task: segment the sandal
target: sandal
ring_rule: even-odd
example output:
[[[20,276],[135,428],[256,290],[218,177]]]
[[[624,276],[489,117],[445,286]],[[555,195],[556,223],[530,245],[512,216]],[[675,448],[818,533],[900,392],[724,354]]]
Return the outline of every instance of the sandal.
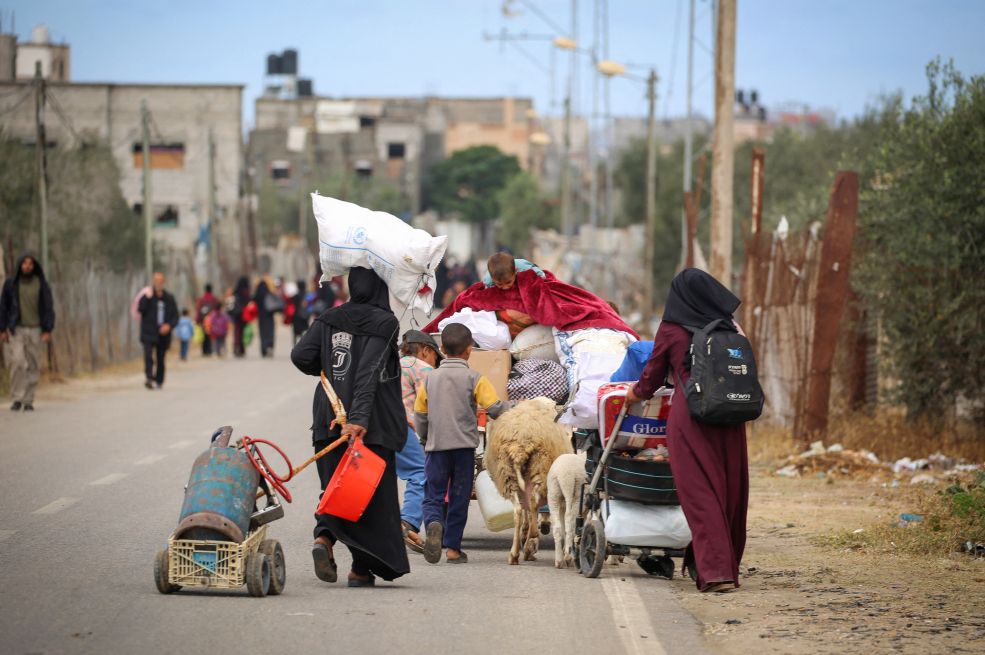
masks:
[[[401,523],[403,540],[406,546],[415,553],[424,554],[424,542],[420,537],[418,532],[411,527],[407,522],[402,520]]]
[[[433,564],[440,561],[444,529],[440,522],[434,521],[427,526],[426,535],[426,540],[423,553],[426,561]]]
[[[317,541],[312,547],[312,554],[315,574],[318,579],[326,582],[333,583],[337,581],[337,567],[330,547],[325,544]]]
[[[723,581],[710,584],[704,591],[707,593],[728,593],[734,591],[737,587],[732,581]]]
[[[351,571],[348,576],[347,585],[350,588],[375,587],[375,575],[370,574],[366,576],[360,576]]]
[[[467,554],[463,551],[459,551],[460,555],[458,557],[452,558],[446,556],[446,562],[449,564],[463,564],[468,562],[468,558]]]

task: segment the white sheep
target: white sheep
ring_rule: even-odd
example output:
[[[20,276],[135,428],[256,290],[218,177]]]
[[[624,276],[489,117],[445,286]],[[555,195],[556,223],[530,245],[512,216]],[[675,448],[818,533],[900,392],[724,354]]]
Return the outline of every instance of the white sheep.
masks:
[[[573,562],[571,550],[575,534],[575,526],[579,502],[579,490],[587,482],[586,463],[586,452],[576,454],[563,454],[554,461],[549,470],[547,478],[547,496],[555,547],[555,568],[568,568]]]
[[[547,494],[547,476],[552,464],[560,455],[572,452],[570,427],[555,422],[557,414],[554,401],[541,397],[521,402],[490,424],[484,462],[497,489],[504,498],[511,499],[514,509],[514,537],[508,561],[512,565],[519,564],[521,534],[525,534],[523,548],[525,561],[534,560],[538,545],[538,527],[536,519],[538,507]]]

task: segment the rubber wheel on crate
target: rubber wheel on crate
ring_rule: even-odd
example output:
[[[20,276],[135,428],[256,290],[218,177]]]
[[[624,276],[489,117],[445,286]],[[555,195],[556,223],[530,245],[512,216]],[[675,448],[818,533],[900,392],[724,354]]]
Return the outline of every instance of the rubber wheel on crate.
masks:
[[[161,594],[169,594],[181,589],[180,585],[170,583],[169,578],[169,553],[167,549],[157,552],[154,563],[154,575],[156,587]]]
[[[268,592],[271,595],[279,595],[282,593],[286,583],[286,566],[283,549],[279,541],[270,539],[263,541],[259,547],[259,552],[264,554],[270,563],[271,570],[270,581]]]
[[[582,574],[588,578],[596,578],[600,575],[606,556],[607,545],[602,522],[595,518],[584,525],[580,542],[579,567]]]
[[[259,551],[246,556],[245,561],[245,580],[248,591],[252,597],[262,597],[266,596],[270,588],[271,582],[271,571],[270,562],[265,554]]]
[[[688,545],[686,549],[682,567],[684,571],[690,578],[693,582],[697,582],[698,575],[692,545]]]
[[[647,574],[662,577],[668,579],[673,579],[675,566],[673,560],[667,556],[657,556],[652,555],[648,556],[642,556],[637,559],[637,563]]]

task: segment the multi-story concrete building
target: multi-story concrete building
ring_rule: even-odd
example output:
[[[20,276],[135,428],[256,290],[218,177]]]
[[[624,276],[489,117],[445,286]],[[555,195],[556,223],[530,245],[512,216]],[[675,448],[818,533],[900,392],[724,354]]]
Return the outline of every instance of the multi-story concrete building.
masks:
[[[177,249],[192,248],[209,218],[210,196],[210,158],[214,156],[215,200],[219,222],[233,217],[237,205],[242,164],[242,85],[182,85],[49,82],[46,86],[48,98],[44,119],[49,147],[75,147],[79,141],[95,140],[109,145],[119,168],[121,192],[135,212],[134,220],[141,220],[143,188],[142,171],[142,106],[145,102],[149,113],[152,212],[155,220],[154,238]],[[8,136],[33,145],[36,140],[35,109],[31,82],[0,82],[0,129]]]
[[[16,43],[15,73],[14,77],[18,80],[28,80],[34,78],[37,64],[41,64],[41,73],[44,78],[53,81],[65,82],[70,80],[70,48],[66,43],[57,44],[50,41],[48,28],[44,25],[38,25],[33,28],[31,41]],[[2,76],[3,69],[0,69],[0,79],[10,79]]]

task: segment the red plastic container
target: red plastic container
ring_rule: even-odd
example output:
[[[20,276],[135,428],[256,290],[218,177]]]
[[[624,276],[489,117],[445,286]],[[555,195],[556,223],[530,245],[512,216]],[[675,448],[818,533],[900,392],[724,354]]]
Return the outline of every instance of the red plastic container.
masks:
[[[655,395],[653,399],[631,406],[616,435],[615,450],[631,450],[657,447],[666,444],[666,432],[671,404],[672,389],[661,388]],[[634,383],[619,382],[603,384],[598,391],[600,432],[602,436],[603,445],[607,443],[624,402],[627,391]]]
[[[365,446],[361,439],[356,439],[352,445],[347,449],[326,488],[315,514],[329,514],[350,521],[358,521],[368,505],[378,485],[386,466],[385,461]]]

